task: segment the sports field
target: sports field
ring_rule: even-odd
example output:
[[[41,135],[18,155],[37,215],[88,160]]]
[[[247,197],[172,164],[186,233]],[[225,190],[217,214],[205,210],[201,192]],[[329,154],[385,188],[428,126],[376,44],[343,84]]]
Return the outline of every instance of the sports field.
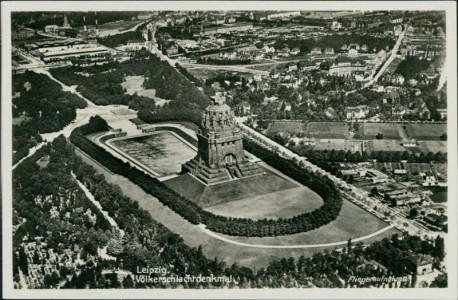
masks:
[[[268,130],[267,129],[268,134],[274,134],[282,132],[286,132],[296,134],[300,133],[305,131],[306,125],[305,123],[298,121],[277,121],[270,123]]]
[[[383,134],[383,139],[399,139],[406,138],[401,124],[391,123],[361,123],[359,129],[358,138],[363,139],[375,139],[379,132]]]
[[[371,145],[372,143],[371,151],[397,151],[401,152],[407,150],[401,145],[401,141],[397,140],[389,140],[385,139],[381,140],[373,139]]]
[[[440,140],[441,135],[447,132],[447,124],[407,124],[405,125],[407,133],[410,138],[414,138],[418,140]]]
[[[307,124],[307,128],[306,133],[316,138],[329,139],[345,139],[349,134],[348,125],[344,122],[311,122]]]

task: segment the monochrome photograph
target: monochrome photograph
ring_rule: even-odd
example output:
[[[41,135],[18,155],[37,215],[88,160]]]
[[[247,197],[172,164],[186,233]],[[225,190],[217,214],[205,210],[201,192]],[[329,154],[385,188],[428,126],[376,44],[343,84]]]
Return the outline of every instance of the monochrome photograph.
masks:
[[[2,3],[2,148],[3,298],[342,298],[456,298],[456,126],[456,5],[452,2],[374,2],[370,5],[353,2],[244,2],[96,2],[92,5],[78,1],[69,3],[33,2]]]

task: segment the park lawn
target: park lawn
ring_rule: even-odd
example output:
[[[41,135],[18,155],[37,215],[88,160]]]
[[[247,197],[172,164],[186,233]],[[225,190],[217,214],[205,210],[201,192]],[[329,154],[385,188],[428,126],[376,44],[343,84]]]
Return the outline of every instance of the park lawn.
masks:
[[[402,126],[400,124],[392,123],[361,123],[359,130],[359,139],[375,139],[379,132],[383,133],[383,139],[390,139],[401,140],[404,135]]]
[[[447,124],[406,124],[405,126],[409,137],[414,138],[418,140],[440,140],[441,135],[447,132]]]
[[[196,192],[195,184],[199,185],[202,183],[190,176],[183,175],[163,182],[177,192],[200,205],[202,207],[209,207],[217,204],[229,202],[287,189],[298,186],[297,185],[266,170],[266,174],[249,177],[209,186],[206,186],[202,189],[197,189],[202,192],[200,194]]]
[[[306,127],[307,128],[306,133],[313,137],[317,138],[330,139],[345,139],[348,135],[348,125],[344,122],[309,122]]]
[[[354,239],[360,237],[370,234],[388,226],[386,222],[380,219],[358,206],[349,201],[344,199],[341,213],[337,219],[317,229],[307,232],[290,235],[279,236],[275,237],[265,237],[261,238],[253,237],[248,238],[242,237],[230,237],[231,239],[246,243],[256,244],[279,245],[310,244],[318,244],[344,241],[350,238]]]
[[[323,201],[320,196],[308,188],[303,186],[293,188],[246,198],[226,203],[218,204],[204,209],[217,215],[221,215],[229,217],[237,217],[255,219],[253,220],[268,218],[274,219],[283,218],[290,218],[300,214],[312,211],[323,205]]]
[[[180,235],[188,246],[195,247],[202,245],[202,252],[210,259],[218,258],[218,260],[226,262],[229,266],[234,263],[243,266],[253,268],[257,270],[262,267],[267,267],[268,263],[274,260],[291,257],[298,258],[301,256],[310,257],[315,253],[324,251],[326,249],[330,250],[342,248],[342,246],[333,246],[312,248],[296,249],[290,249],[286,248],[278,249],[272,249],[254,248],[236,245],[222,241],[206,234],[198,227],[189,223],[177,214],[150,195],[124,177],[111,173],[94,161],[76,150],[76,153],[87,163],[91,165],[101,174],[103,174],[107,182],[118,185],[126,196],[139,203],[139,206],[149,212],[153,219],[161,223],[171,231]],[[363,242],[368,243],[390,236],[395,233],[400,233],[395,229],[391,229]],[[314,239],[306,240],[298,235],[297,242],[300,244],[314,243]],[[356,225],[364,233],[370,229],[362,230],[362,228],[366,228],[366,224],[362,223]],[[327,235],[326,231],[322,231],[321,228],[313,232],[320,230],[316,235]],[[284,244],[283,240],[278,240],[277,244],[280,245]],[[337,237],[336,241],[346,240],[342,237]],[[363,221],[365,218],[358,217],[357,219]],[[361,213],[360,211],[355,214]]]

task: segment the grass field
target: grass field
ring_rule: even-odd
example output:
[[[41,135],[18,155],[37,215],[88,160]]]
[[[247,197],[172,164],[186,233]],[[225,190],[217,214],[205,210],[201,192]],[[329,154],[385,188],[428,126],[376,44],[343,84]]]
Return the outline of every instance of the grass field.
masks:
[[[348,135],[348,127],[346,123],[342,122],[311,122],[307,124],[307,128],[306,133],[311,135],[311,136],[316,138],[331,139],[345,139]]]
[[[380,132],[383,133],[383,139],[402,139],[405,135],[401,124],[391,123],[361,123],[359,129],[358,138],[363,139],[375,139],[377,134]]]
[[[206,210],[215,214],[231,217],[238,217],[256,219],[270,218],[274,219],[283,218],[289,218],[299,214],[312,211],[320,207],[323,203],[322,199],[315,193],[309,189],[301,186],[261,195],[246,198],[239,200],[207,207]]]
[[[252,248],[230,244],[210,236],[205,233],[199,228],[190,224],[168,208],[163,205],[155,198],[147,194],[137,186],[122,176],[111,174],[99,165],[87,157],[80,154],[84,161],[90,164],[105,177],[108,182],[119,185],[124,194],[138,202],[140,207],[149,212],[152,217],[170,230],[180,235],[184,240],[186,244],[192,247],[202,246],[203,253],[209,258],[217,257],[219,261],[223,261],[230,265],[234,263],[257,270],[261,267],[266,267],[270,261],[286,257],[293,257],[297,259],[301,256],[309,257],[315,253],[328,249],[330,250],[340,248],[339,246],[298,249],[272,249]],[[311,232],[288,236],[273,238],[252,240],[252,238],[240,239],[244,242],[255,242],[285,245],[289,243],[300,244],[311,244],[329,241],[345,241],[350,237],[355,238],[366,235],[386,226],[384,222],[358,207],[344,200],[342,212],[336,221]],[[399,232],[395,229],[391,229],[381,234],[363,241],[369,243]]]
[[[410,138],[414,138],[418,140],[440,140],[441,135],[447,132],[447,124],[406,124],[406,129],[407,133]]]
[[[445,153],[448,152],[447,149],[447,143],[446,141],[442,141],[436,140],[438,141],[431,140],[427,140],[429,141],[419,141],[418,143],[420,147],[421,151],[426,153],[431,152],[435,153],[440,151],[441,152]]]
[[[316,150],[347,150],[346,148],[346,144],[347,144],[345,139],[322,139],[316,141],[316,145],[313,146],[313,149]]]
[[[154,89],[144,89],[142,85],[144,81],[145,78],[142,76],[127,76],[125,81],[121,83],[121,85],[127,92],[127,94],[132,95],[135,93],[139,96],[147,97],[154,100],[157,105],[164,105],[162,104],[172,101],[160,98],[156,96],[156,90]]]
[[[268,134],[275,134],[281,132],[285,132],[297,134],[305,131],[306,125],[305,123],[298,121],[276,121],[269,124],[269,126],[268,131],[267,129]]]
[[[192,200],[197,203],[202,207],[209,207],[217,204],[230,202],[261,195],[279,191],[296,187],[297,185],[266,170],[266,174],[231,181],[221,184],[206,186],[202,189],[200,188],[196,189],[194,185],[202,185],[195,179],[188,175],[183,175],[163,182],[182,195]]]
[[[400,144],[402,143],[398,140],[385,140],[387,139],[379,140],[376,139],[372,140],[372,145],[371,150],[374,151],[399,151],[401,152],[407,150]]]

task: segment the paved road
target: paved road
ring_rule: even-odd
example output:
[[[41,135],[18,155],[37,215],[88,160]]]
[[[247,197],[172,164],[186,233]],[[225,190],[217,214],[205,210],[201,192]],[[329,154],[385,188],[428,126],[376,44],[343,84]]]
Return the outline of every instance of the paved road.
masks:
[[[398,38],[398,39],[395,45],[392,50],[390,55],[378,72],[374,77],[362,86],[359,90],[364,89],[369,87],[373,84],[378,81],[378,80],[383,74],[395,58],[405,34],[405,31],[402,31]],[[346,95],[356,92],[358,90],[354,90],[346,92]]]
[[[291,245],[276,245],[256,244],[252,244],[244,243],[232,240],[228,238],[221,236],[210,230],[206,229],[205,225],[201,224],[197,226],[204,232],[209,235],[222,241],[240,246],[256,248],[280,249],[309,248],[329,247],[342,245],[346,245],[348,241],[343,241],[330,243],[318,244],[313,244]],[[354,239],[352,239],[352,242],[357,242],[365,240],[371,238],[389,230],[395,227],[393,225],[389,225],[389,226],[365,236]]]

